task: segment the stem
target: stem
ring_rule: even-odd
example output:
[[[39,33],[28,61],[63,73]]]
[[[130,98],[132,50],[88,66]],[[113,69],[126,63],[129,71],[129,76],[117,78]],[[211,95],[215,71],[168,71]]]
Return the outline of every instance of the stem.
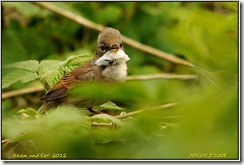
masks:
[[[196,79],[199,77],[196,75],[186,75],[168,74],[154,74],[150,75],[146,75],[132,76],[127,76],[127,81],[133,81],[144,80],[161,79],[178,79],[185,80],[192,79]],[[44,90],[44,87],[41,85],[39,85],[39,86],[23,88],[24,89],[15,90],[3,93],[2,95],[2,99],[7,99],[13,97],[30,93],[42,91]]]
[[[155,74],[147,75],[133,76],[129,76],[127,77],[127,81],[145,80],[160,79],[160,78],[167,79],[180,79],[184,80],[193,79],[198,79],[198,76],[196,75],[190,75],[192,74],[186,75],[172,74],[168,74],[164,73],[166,74]]]
[[[133,112],[127,113],[120,115],[115,116],[116,118],[121,119],[122,119],[133,116],[140,113],[147,111],[157,110],[160,109],[164,109],[172,107],[178,104],[179,103],[170,103],[166,104],[158,106],[151,107],[140,110],[135,111]]]
[[[15,90],[3,93],[2,95],[2,99],[5,99],[10,98],[16,96],[22,95],[24,94],[36,92],[43,91],[44,89],[45,88],[41,85],[38,86],[30,87],[29,87],[17,90]]]

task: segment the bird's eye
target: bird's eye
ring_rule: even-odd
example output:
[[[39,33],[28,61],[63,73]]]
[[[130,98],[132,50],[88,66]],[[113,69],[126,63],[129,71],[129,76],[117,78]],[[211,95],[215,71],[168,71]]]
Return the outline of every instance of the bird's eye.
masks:
[[[123,48],[123,46],[121,42],[120,44],[120,48]]]
[[[102,52],[106,52],[108,49],[108,47],[104,45],[101,45],[101,50]]]

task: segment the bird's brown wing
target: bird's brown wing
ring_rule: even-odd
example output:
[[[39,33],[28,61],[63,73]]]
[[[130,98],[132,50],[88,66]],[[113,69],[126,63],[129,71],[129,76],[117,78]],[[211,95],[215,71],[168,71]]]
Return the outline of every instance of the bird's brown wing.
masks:
[[[87,82],[92,82],[94,79],[94,73],[92,69],[88,67],[81,67],[74,70],[70,73],[66,75],[56,84],[41,98],[41,100],[46,101],[51,101],[59,99],[64,97],[67,95],[68,89],[70,89],[79,84]]]

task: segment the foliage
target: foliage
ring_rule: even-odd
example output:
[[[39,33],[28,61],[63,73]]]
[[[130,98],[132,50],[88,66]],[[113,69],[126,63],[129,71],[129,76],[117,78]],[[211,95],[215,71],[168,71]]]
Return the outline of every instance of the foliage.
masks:
[[[86,61],[87,61],[92,58],[90,57],[92,56],[79,55],[81,56],[71,56],[67,59],[65,61],[49,60],[44,60],[39,63],[38,61],[34,60],[24,61],[11,64],[6,67],[14,68],[17,69],[3,77],[2,84],[2,88],[6,88],[15,83],[18,81],[20,81],[24,83],[35,80],[35,79],[39,78],[43,84],[46,90],[50,89],[54,84],[66,74]]]
[[[198,67],[188,68],[174,64],[142,52],[126,45],[125,50],[131,59],[128,63],[128,75],[163,73],[162,72],[190,74],[197,74],[200,78],[196,80],[182,80],[160,79],[141,81],[129,81],[118,86],[97,86],[82,87],[73,91],[73,95],[84,95],[113,98],[112,101],[98,107],[93,107],[98,111],[108,113],[91,116],[86,110],[70,106],[60,106],[42,115],[35,111],[41,104],[40,98],[43,92],[39,92],[14,97],[2,101],[2,158],[7,159],[174,159],[238,159],[239,155],[238,132],[239,117],[238,78],[238,2],[49,2],[61,8],[68,10],[105,26],[109,26],[119,29],[122,34],[143,43],[154,47],[190,61]],[[91,30],[29,2],[2,2],[2,63],[3,67],[2,92],[21,89],[30,86],[36,86],[40,81],[46,90],[56,83],[61,77],[82,63],[92,58],[95,48],[98,33]],[[180,102],[175,106],[168,108],[151,108],[171,102]],[[117,116],[124,114],[130,114],[134,112],[140,113],[121,119]],[[144,111],[139,111],[146,108],[150,110]]]

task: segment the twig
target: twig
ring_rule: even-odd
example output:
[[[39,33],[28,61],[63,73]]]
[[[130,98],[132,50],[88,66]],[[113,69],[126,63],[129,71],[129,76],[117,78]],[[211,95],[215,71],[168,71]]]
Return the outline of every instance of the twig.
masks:
[[[44,90],[43,86],[42,85],[38,85],[40,86],[29,87],[17,90],[15,90],[3,93],[2,95],[2,99],[12,98],[10,97],[12,97],[21,95],[34,92],[38,92]]]
[[[135,111],[133,112],[127,113],[120,115],[114,116],[119,119],[123,119],[128,117],[133,116],[140,113],[147,111],[157,110],[160,109],[164,109],[172,107],[178,104],[179,103],[168,103],[170,104],[159,105],[161,106],[150,107],[140,110]]]
[[[36,152],[37,153],[38,153],[38,149],[37,148],[33,142],[33,140],[29,140],[29,141],[33,147]]]
[[[3,144],[8,142],[10,140],[8,139],[4,139],[4,141],[3,139],[1,143]]]
[[[168,74],[155,74],[153,75],[149,75],[131,76],[127,76],[127,81],[147,80],[158,79],[178,79],[185,80],[192,79],[196,79],[199,77],[196,75],[186,75]],[[7,99],[13,97],[30,93],[42,91],[44,90],[44,87],[41,85],[39,85],[39,86],[23,88],[24,89],[15,90],[3,93],[2,95],[2,99]]]
[[[98,127],[109,127],[113,126],[113,125],[112,121],[111,123],[101,123],[93,122],[91,126],[95,127],[93,126]]]
[[[142,51],[153,55],[167,60],[177,64],[179,64],[191,67],[196,67],[195,65],[187,61],[177,57],[170,54],[157,49],[143,44],[139,42],[127,37],[122,35],[122,38],[123,42],[129,45]],[[60,8],[50,3],[46,2],[33,2],[33,3],[51,11],[58,14],[63,16],[77,23],[87,27],[98,31],[102,31],[105,27],[99,24],[93,22],[89,20],[71,12]]]
[[[172,74],[168,74],[167,73],[163,74],[155,74],[147,75],[133,76],[129,76],[127,77],[127,81],[145,80],[160,79],[160,78],[167,79],[180,79],[184,80],[193,79],[198,79],[198,76],[196,75],[189,75],[191,74],[187,75]]]

